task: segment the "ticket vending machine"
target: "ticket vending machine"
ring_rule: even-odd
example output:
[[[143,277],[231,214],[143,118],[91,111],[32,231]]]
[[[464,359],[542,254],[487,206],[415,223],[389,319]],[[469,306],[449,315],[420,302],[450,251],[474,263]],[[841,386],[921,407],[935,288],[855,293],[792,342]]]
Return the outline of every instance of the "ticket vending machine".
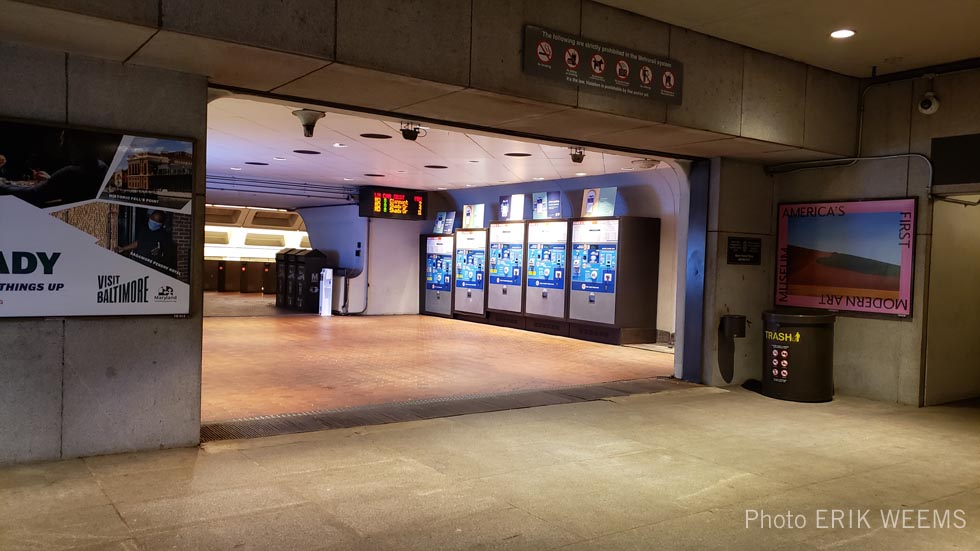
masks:
[[[489,320],[493,324],[523,329],[525,325],[523,314],[524,306],[523,294],[526,224],[522,220],[512,222],[497,222],[489,224],[489,255],[487,273],[487,307]]]
[[[525,297],[526,328],[535,331],[568,336],[568,325],[566,321],[566,283],[568,275],[568,242],[569,222],[565,220],[541,220],[528,222],[527,228],[527,259]]]
[[[623,217],[576,219],[572,220],[571,280],[568,313],[571,337],[616,344],[655,342],[659,262],[660,220],[651,218]]]
[[[422,286],[423,292],[421,297],[422,313],[428,315],[448,317],[452,317],[453,285],[453,269],[454,237],[450,235],[423,235],[422,240],[422,247],[424,272],[422,274]]]
[[[455,235],[454,298],[453,310],[457,317],[474,321],[485,320],[486,312],[486,296],[485,292],[487,239],[487,229],[459,229]]]

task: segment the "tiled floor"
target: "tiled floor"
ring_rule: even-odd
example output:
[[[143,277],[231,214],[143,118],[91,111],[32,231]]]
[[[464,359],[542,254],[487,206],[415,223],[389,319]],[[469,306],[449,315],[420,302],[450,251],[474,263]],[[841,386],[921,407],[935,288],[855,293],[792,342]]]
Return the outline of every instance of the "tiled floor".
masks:
[[[263,316],[310,315],[275,307],[276,296],[272,294],[227,292],[204,292],[204,317],[240,317]]]
[[[425,316],[328,317],[292,316],[284,317],[217,317],[204,319],[202,411],[204,422],[459,395],[537,389],[673,375],[673,358],[670,354],[594,343],[524,331]]]
[[[700,388],[408,423],[209,444],[202,449],[171,450],[0,468],[0,550],[37,550],[337,550],[354,551],[488,549],[536,551],[559,548],[569,550],[813,551],[980,550],[980,407],[911,408],[844,397],[823,405],[774,401],[746,391]],[[881,511],[922,510],[929,527],[950,510],[945,528],[895,528],[882,525]],[[867,512],[868,526],[820,528],[820,509]],[[745,520],[747,511],[804,516],[804,528],[766,528]]]

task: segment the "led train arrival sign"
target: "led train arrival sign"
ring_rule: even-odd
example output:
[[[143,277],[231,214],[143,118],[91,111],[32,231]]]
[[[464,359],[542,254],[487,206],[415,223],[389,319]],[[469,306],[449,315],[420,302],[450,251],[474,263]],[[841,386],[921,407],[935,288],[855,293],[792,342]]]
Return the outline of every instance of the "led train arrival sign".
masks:
[[[416,190],[376,187],[362,187],[359,193],[359,215],[363,217],[411,220],[427,220],[428,197],[426,192]]]

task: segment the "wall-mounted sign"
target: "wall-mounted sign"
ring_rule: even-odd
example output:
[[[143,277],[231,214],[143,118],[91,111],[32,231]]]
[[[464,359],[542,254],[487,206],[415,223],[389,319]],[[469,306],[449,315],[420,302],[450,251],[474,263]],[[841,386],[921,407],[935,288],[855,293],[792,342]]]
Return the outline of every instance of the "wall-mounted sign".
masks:
[[[189,314],[194,151],[192,141],[154,138],[22,123],[0,122],[0,317]]]
[[[583,191],[583,199],[581,213],[581,217],[606,217],[614,215],[617,191],[617,187],[609,187],[605,188],[588,188]]]
[[[524,32],[524,46],[523,69],[526,74],[547,78],[570,86],[641,98],[653,99],[679,105],[682,100],[683,78],[683,68],[680,62],[660,56],[651,55],[561,32],[528,25]]]
[[[427,216],[428,201],[427,192],[415,190],[377,187],[362,187],[359,192],[359,215],[363,217],[411,220],[425,220]]]
[[[911,313],[916,203],[915,199],[884,200],[828,203],[784,204],[779,207],[775,305],[907,316]]]
[[[762,238],[740,237],[729,236],[727,243],[727,263],[731,265],[761,265],[762,249]]]
[[[551,191],[549,192],[536,192],[532,194],[532,218],[536,220],[554,218],[561,218],[561,194],[557,191]]]
[[[506,195],[500,196],[499,202],[500,212],[500,220],[505,221],[521,221],[525,219],[525,194],[515,194],[513,195]]]
[[[463,215],[461,227],[464,229],[475,229],[484,227],[485,213],[485,204],[474,204],[472,205],[463,205]]]

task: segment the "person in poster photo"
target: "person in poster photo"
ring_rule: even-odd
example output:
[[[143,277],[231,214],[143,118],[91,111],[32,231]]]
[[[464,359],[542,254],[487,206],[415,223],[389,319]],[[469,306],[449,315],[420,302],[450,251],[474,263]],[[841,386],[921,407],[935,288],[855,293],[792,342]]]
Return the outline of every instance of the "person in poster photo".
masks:
[[[177,264],[176,244],[169,229],[165,227],[166,215],[163,211],[155,210],[149,210],[145,226],[139,229],[136,240],[126,245],[115,248],[116,252],[121,254],[130,253],[128,256],[132,259],[152,267],[165,267],[174,274],[178,273]]]

